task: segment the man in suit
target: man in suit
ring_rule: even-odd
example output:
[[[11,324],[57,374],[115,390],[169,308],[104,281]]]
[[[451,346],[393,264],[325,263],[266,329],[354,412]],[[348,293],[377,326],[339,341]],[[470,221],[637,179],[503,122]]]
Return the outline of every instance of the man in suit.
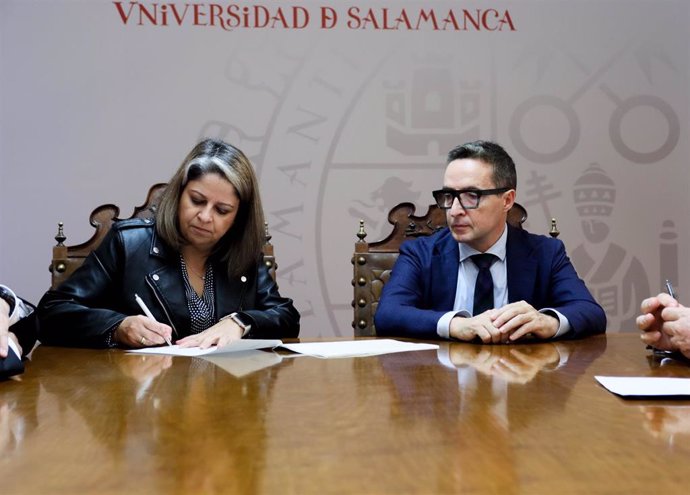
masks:
[[[446,211],[448,227],[430,236],[406,242],[401,246],[400,255],[384,288],[375,317],[377,334],[427,338],[441,338],[490,343],[507,343],[532,338],[579,337],[606,331],[606,316],[572,266],[561,241],[533,234],[507,225],[507,215],[515,200],[517,178],[513,160],[499,144],[486,141],[478,141],[458,146],[449,152],[442,190],[433,191],[438,206]]]

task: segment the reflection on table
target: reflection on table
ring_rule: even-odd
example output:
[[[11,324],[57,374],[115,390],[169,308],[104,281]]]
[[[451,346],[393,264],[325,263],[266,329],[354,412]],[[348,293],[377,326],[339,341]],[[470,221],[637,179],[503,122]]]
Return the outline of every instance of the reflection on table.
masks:
[[[213,362],[198,358],[130,355],[123,352],[38,347],[21,380],[0,382],[0,474],[4,493],[461,493],[637,493],[644,489],[674,493],[685,492],[684,472],[690,450],[687,440],[690,412],[690,401],[626,401],[607,392],[592,379],[595,374],[630,376],[690,376],[688,363],[669,361],[662,364],[649,357],[636,335],[618,334],[579,341],[505,346],[442,343],[438,351],[420,351],[361,358],[327,360],[258,351]]]

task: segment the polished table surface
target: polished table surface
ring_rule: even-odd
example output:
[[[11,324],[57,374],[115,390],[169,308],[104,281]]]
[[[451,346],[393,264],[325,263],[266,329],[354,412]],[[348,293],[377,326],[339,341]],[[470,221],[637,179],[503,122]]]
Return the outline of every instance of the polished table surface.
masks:
[[[653,358],[634,334],[614,334],[572,342],[503,346],[440,343],[440,350],[410,352],[371,357],[326,360],[257,351],[214,359],[132,355],[125,352],[37,347],[22,379],[0,382],[0,493],[270,493],[461,493],[465,494],[688,493],[690,462],[690,400],[623,400],[597,385],[593,375],[690,377],[688,363]]]

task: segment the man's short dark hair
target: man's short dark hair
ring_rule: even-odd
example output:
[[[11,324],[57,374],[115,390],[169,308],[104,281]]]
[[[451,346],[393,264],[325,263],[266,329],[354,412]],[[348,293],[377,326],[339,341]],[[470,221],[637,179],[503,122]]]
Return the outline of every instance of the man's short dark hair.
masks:
[[[478,140],[461,145],[454,148],[448,153],[447,160],[447,164],[459,159],[475,159],[486,163],[492,165],[494,186],[498,188],[506,187],[515,189],[517,184],[517,176],[514,162],[510,156],[499,144],[489,141]]]

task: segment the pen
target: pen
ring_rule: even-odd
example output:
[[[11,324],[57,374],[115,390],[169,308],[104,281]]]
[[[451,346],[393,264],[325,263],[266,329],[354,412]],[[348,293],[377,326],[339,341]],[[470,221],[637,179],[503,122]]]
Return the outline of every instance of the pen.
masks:
[[[134,298],[135,296],[135,300],[147,317],[153,320],[153,321],[157,321],[149,309],[145,304],[143,300],[135,293]],[[163,336],[168,346],[172,346],[171,342],[167,337]]]
[[[676,296],[672,283],[667,279],[665,282],[666,289],[669,295],[675,299],[676,299]]]

